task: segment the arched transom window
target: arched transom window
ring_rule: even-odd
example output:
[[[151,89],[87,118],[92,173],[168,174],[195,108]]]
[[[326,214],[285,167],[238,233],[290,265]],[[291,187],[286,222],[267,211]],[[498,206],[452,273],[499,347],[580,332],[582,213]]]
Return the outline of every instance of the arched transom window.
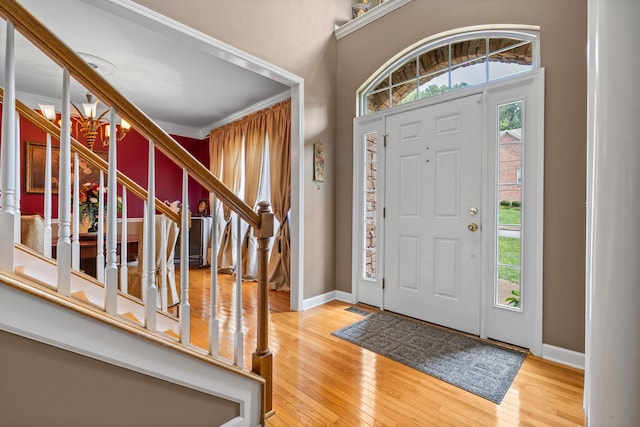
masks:
[[[538,39],[536,34],[527,32],[501,31],[482,31],[462,34],[429,42],[404,55],[381,72],[364,89],[359,97],[360,115],[387,109],[394,106],[430,97],[454,90],[480,84],[539,67]]]

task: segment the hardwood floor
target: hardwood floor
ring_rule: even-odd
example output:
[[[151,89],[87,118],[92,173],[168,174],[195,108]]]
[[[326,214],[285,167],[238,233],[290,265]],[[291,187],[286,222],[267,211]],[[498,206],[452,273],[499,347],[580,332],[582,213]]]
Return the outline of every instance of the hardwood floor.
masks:
[[[528,355],[503,402],[499,405],[332,336],[331,332],[361,319],[360,315],[346,311],[349,304],[335,301],[301,312],[288,312],[288,293],[270,291],[270,348],[274,355],[274,406],[276,414],[267,421],[267,426],[492,426],[496,425],[551,426],[572,426],[585,424],[582,407],[583,391],[583,372]],[[192,309],[192,343],[202,347],[208,347],[209,295],[209,274],[207,270],[190,270],[190,301]],[[220,275],[219,308],[221,339],[221,356],[232,358],[231,343],[236,313],[225,305],[233,296],[231,275]],[[244,360],[246,369],[250,369],[250,355],[255,349],[255,320],[256,282],[244,282],[243,287],[243,313],[245,336]]]

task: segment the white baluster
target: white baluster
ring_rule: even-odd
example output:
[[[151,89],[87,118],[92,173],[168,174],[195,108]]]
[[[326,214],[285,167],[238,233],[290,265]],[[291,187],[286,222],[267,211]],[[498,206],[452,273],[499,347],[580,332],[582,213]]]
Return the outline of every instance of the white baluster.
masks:
[[[145,234],[143,255],[145,259],[145,273],[143,279],[146,279],[143,285],[143,290],[145,297],[145,324],[148,330],[156,331],[157,291],[155,281],[155,242],[156,238],[155,233],[155,167],[154,144],[150,139],[149,144],[148,177],[148,197],[146,205],[145,222]]]
[[[120,288],[123,293],[128,293],[128,268],[127,264],[128,258],[128,232],[127,209],[127,190],[123,185],[122,192],[121,233],[120,269]]]
[[[144,208],[143,206],[142,241],[138,243],[142,246],[142,259],[138,259],[138,270],[140,273],[141,279],[141,295],[143,302],[146,301],[147,272],[148,269],[147,264],[147,257],[146,252],[148,236],[148,230],[147,226],[148,220],[147,214],[148,216],[147,200],[143,201]]]
[[[169,222],[168,218],[163,214],[161,218],[160,237],[160,245],[159,252],[160,256],[158,258],[160,262],[159,272],[160,276],[159,303],[162,310],[167,312],[167,265],[166,261],[167,245],[168,231],[167,229]]]
[[[16,175],[15,179],[16,185],[15,210],[14,216],[15,220],[14,231],[14,240],[17,242],[21,242],[21,207],[20,209],[21,201],[21,171],[20,164],[21,166],[20,155],[20,115],[15,113],[15,141],[16,145],[15,156],[15,171]]]
[[[180,303],[180,337],[182,344],[187,345],[190,343],[190,314],[189,291],[189,227],[188,190],[188,173],[186,169],[183,169],[182,196],[181,221],[180,231],[181,233],[181,248],[180,257],[181,261],[180,276],[180,286],[181,290]]]
[[[15,158],[17,149],[15,143],[15,90],[14,47],[14,24],[7,19],[6,24],[5,89],[3,102],[2,129],[2,138],[0,160],[0,233],[5,238],[0,239],[0,268],[6,271],[13,272],[14,264],[15,193],[16,189]]]
[[[70,225],[71,205],[70,201],[71,197],[71,172],[68,166],[71,162],[70,121],[70,82],[69,71],[65,68],[63,71],[63,87],[61,117],[60,151],[59,162],[59,182],[58,215],[59,221],[57,247],[57,288],[59,292],[66,296],[70,296],[71,268],[71,254]]]
[[[116,315],[117,311],[117,301],[118,283],[117,250],[117,165],[116,124],[116,111],[112,108],[110,112],[110,128],[108,163],[108,179],[107,188],[108,192],[107,209],[107,227],[106,234],[107,244],[105,278],[105,309],[107,313]]]
[[[52,210],[51,203],[52,187],[51,176],[52,172],[51,167],[51,136],[48,132],[46,135],[45,158],[45,172],[44,195],[44,255],[50,258],[52,255],[52,228],[51,224]]]
[[[242,265],[241,256],[242,252],[241,225],[241,220],[239,215],[235,215],[236,219],[236,233],[237,237],[236,242],[237,253],[236,260],[236,273],[235,308],[236,316],[235,339],[235,349],[234,362],[237,367],[243,368],[243,339],[244,337],[242,329]]]
[[[104,172],[100,170],[99,179],[98,215],[97,240],[96,271],[97,273],[97,280],[102,283],[105,283],[105,266],[104,243],[105,234],[104,233],[104,200],[105,196],[104,187]]]
[[[73,269],[80,270],[80,253],[79,230],[79,225],[81,216],[80,212],[79,203],[80,186],[79,179],[79,156],[77,152],[74,152],[73,184],[72,209],[72,244],[71,249],[72,257],[72,261],[71,265]]]
[[[219,357],[219,321],[217,317],[217,297],[218,289],[217,256],[218,249],[217,238],[217,201],[216,196],[212,193],[212,204],[211,202],[213,222],[211,229],[211,259],[210,266],[211,270],[210,279],[210,343],[209,350],[211,355],[215,357]]]

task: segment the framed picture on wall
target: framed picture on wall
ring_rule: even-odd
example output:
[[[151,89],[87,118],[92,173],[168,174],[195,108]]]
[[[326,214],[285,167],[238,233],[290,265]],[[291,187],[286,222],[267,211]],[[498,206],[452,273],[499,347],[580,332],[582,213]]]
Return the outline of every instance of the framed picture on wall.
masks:
[[[44,193],[45,179],[45,158],[46,146],[44,143],[27,141],[25,145],[25,171],[24,184],[25,192],[30,193]],[[80,183],[99,183],[99,169],[83,159],[79,158],[79,179]],[[59,162],[59,146],[51,145],[51,171],[52,193],[57,194],[58,190]],[[107,161],[108,156],[108,152],[94,152]],[[72,153],[71,166],[71,172],[73,175],[73,164],[74,162]],[[105,186],[106,184],[106,175],[105,177]]]
[[[323,182],[325,181],[325,171],[324,162],[325,158],[324,151],[324,145],[317,143],[314,146],[313,161],[314,171],[314,175],[313,177],[314,181]]]

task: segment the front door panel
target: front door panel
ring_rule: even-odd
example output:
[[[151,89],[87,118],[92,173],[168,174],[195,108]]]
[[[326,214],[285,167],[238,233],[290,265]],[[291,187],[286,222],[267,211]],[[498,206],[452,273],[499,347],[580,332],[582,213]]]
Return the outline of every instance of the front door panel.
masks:
[[[385,309],[475,334],[479,333],[481,238],[481,230],[472,224],[480,224],[481,185],[482,95],[475,95],[390,116],[387,122],[386,174],[385,261]]]

